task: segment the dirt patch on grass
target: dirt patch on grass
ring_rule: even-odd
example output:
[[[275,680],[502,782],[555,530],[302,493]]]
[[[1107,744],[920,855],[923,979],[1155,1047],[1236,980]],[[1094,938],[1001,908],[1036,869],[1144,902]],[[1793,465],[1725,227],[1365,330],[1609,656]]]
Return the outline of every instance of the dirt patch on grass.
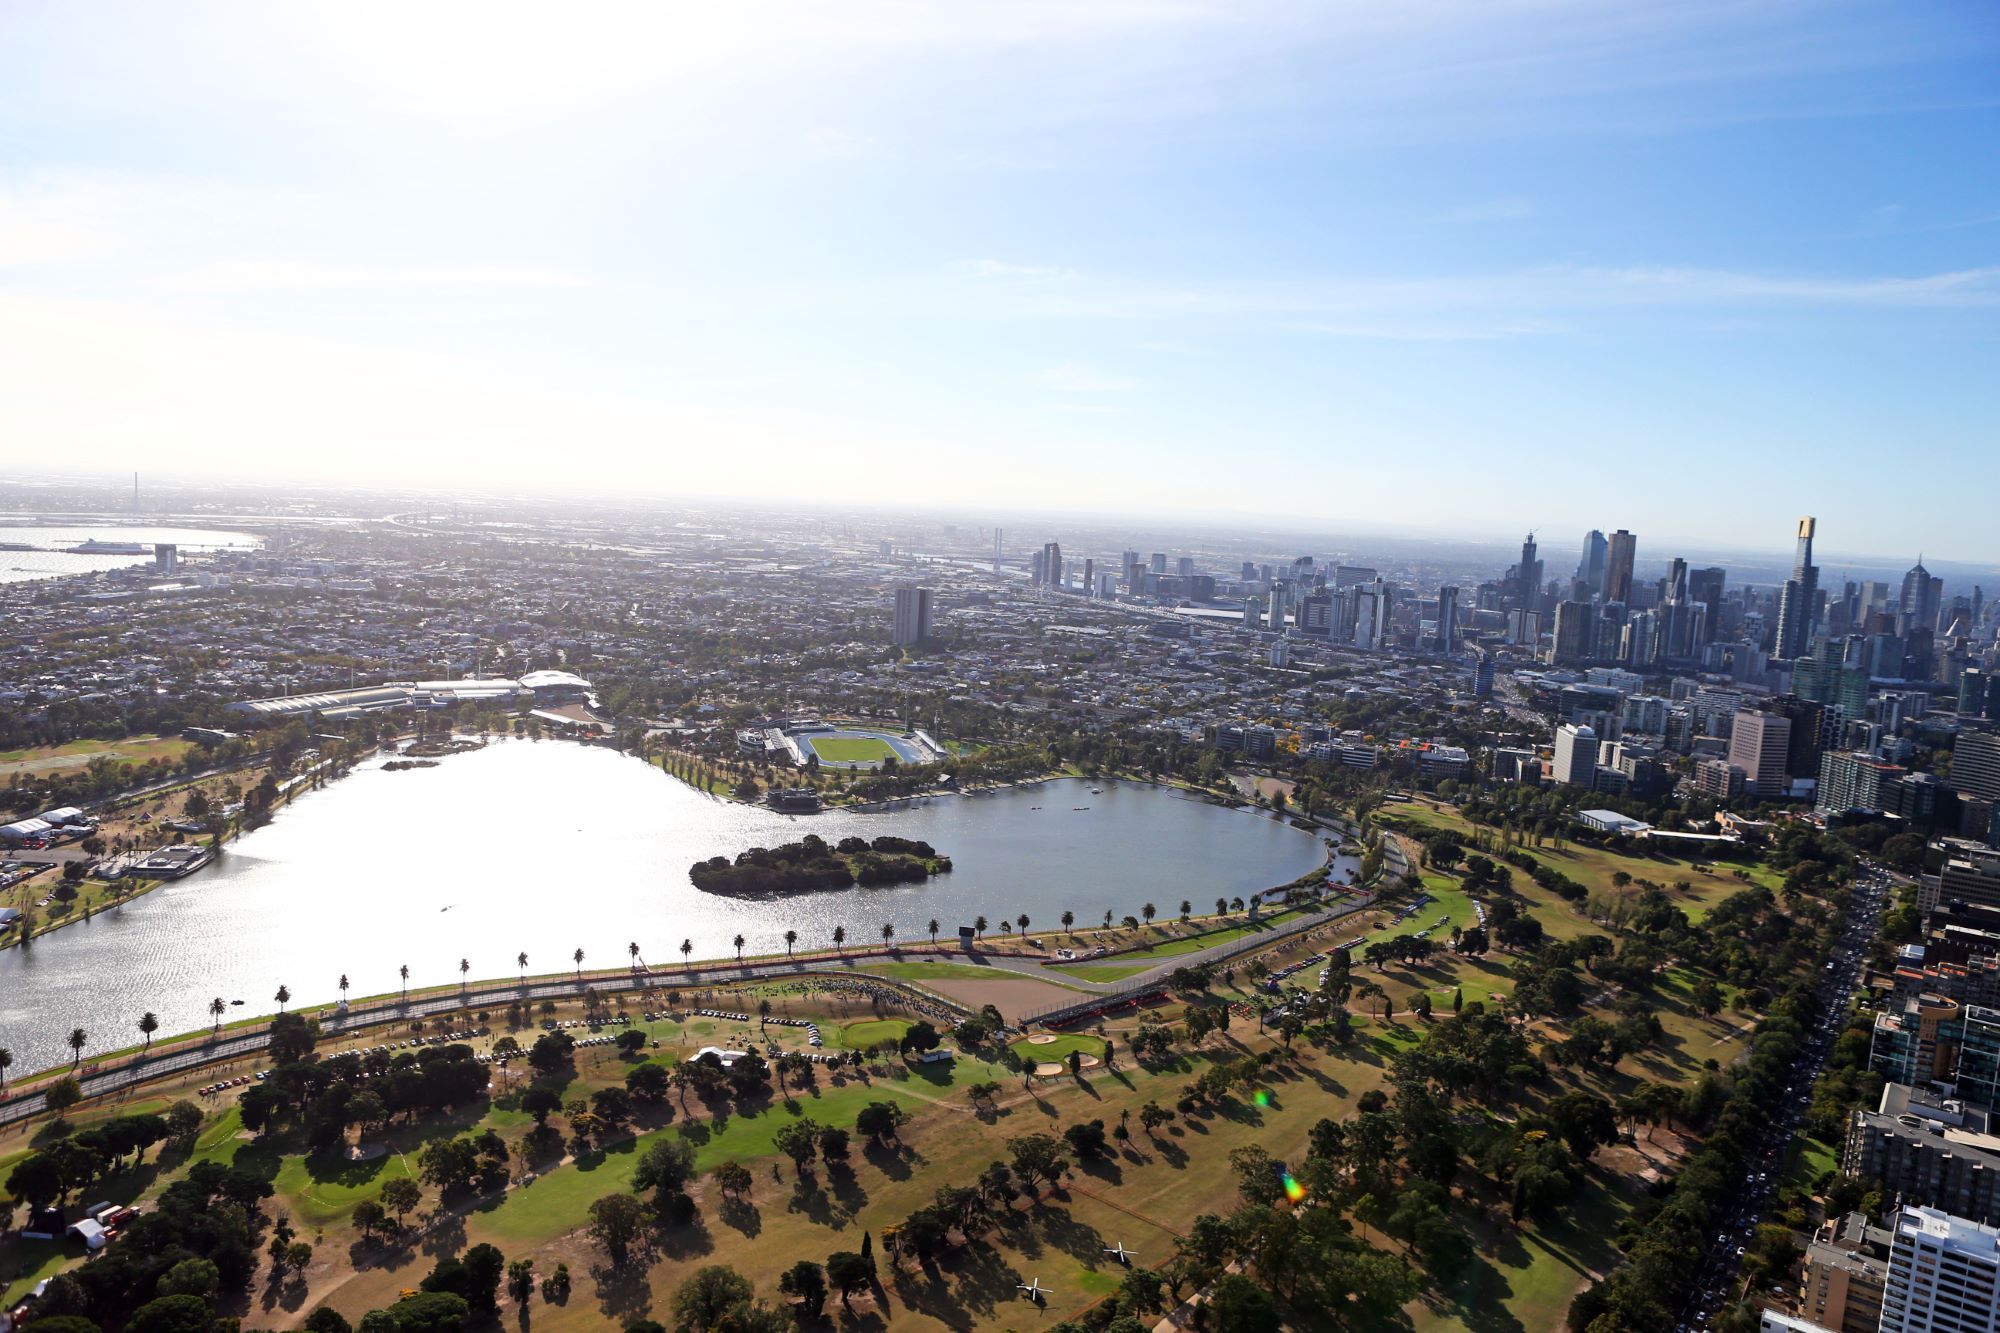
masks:
[[[1075,991],[1021,976],[996,976],[992,978],[942,978],[926,981],[927,986],[974,1010],[992,1003],[1010,1023],[1018,1021],[1024,1014],[1079,999]]]

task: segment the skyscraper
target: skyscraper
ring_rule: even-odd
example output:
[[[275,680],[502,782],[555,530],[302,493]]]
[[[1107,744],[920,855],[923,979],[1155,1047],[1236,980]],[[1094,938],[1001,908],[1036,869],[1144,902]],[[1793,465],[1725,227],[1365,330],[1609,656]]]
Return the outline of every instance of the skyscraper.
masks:
[[[1937,611],[1937,598],[1934,581],[1919,557],[1916,565],[1905,575],[1901,590],[1900,608],[1903,630],[1922,627],[1934,630]]]
[[[1612,534],[1608,543],[1603,592],[1603,601],[1630,605],[1636,550],[1636,536],[1627,530],[1619,529]]]
[[[1457,653],[1458,647],[1457,602],[1459,590],[1456,586],[1446,585],[1438,589],[1436,628],[1435,638],[1438,651],[1447,654]]]
[[[897,646],[915,645],[932,638],[933,589],[911,586],[903,586],[896,589],[892,630],[892,640]]]
[[[1593,620],[1591,608],[1587,603],[1566,600],[1557,603],[1554,616],[1553,640],[1550,659],[1552,664],[1562,666],[1580,664],[1592,656]]]
[[[1593,597],[1602,593],[1608,544],[1601,530],[1592,529],[1584,538],[1581,556],[1575,579],[1584,585]]]
[[[1812,559],[1816,518],[1804,517],[1798,521],[1796,556],[1791,578],[1786,581],[1780,596],[1778,623],[1774,645],[1774,655],[1781,660],[1794,660],[1804,655],[1810,643],[1817,598],[1818,570]]]
[[[1049,541],[1043,546],[1041,569],[1042,581],[1049,586],[1061,586],[1064,578],[1063,560],[1060,545],[1055,541]]]
[[[1598,739],[1592,727],[1562,724],[1557,730],[1553,746],[1553,779],[1560,784],[1590,787],[1594,782],[1598,752]]]
[[[1960,792],[1983,800],[2000,801],[2000,734],[1968,731],[1959,733],[1952,750],[1951,783]]]

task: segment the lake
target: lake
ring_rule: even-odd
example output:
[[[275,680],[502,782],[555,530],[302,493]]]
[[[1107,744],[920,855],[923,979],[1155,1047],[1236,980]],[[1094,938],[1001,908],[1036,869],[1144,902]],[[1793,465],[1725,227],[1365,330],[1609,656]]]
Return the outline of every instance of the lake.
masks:
[[[1035,928],[1055,927],[1064,909],[1085,923],[1138,912],[1147,900],[1172,917],[1184,898],[1211,912],[1215,898],[1243,896],[1289,882],[1323,862],[1322,840],[1259,812],[1216,806],[1162,787],[1062,780],[886,812],[787,816],[706,796],[639,760],[602,747],[511,740],[445,759],[435,768],[382,772],[379,759],[283,808],[271,823],[234,842],[210,869],[0,956],[0,1037],[22,1073],[67,1060],[63,1037],[76,1025],[92,1033],[91,1050],[108,1051],[137,1041],[136,1018],[152,1009],[170,1034],[206,1026],[210,998],[245,999],[244,1013],[268,1012],[281,982],[301,1005],[334,1001],[342,972],[357,996],[397,990],[399,965],[409,964],[413,986],[457,982],[459,959],[470,959],[474,979],[510,977],[523,950],[534,972],[564,971],[579,946],[590,969],[625,965],[630,940],[653,965],[679,964],[681,940],[692,939],[696,959],[729,957],[733,935],[744,934],[748,953],[782,951],[784,930],[797,929],[801,947],[829,948],[834,925],[846,926],[850,946],[879,944],[881,924],[893,921],[903,942],[923,939],[934,916],[944,940],[982,914],[994,924],[1026,912]],[[693,861],[799,839],[811,831],[829,840],[887,833],[931,842],[956,868],[925,883],[753,901],[697,891],[686,874]]]
[[[52,548],[32,551],[0,550],[0,584],[106,571],[152,564],[154,544],[176,544],[184,553],[255,550],[262,545],[261,538],[245,533],[197,528],[103,524],[0,526],[0,542]],[[148,547],[143,555],[72,554],[68,549],[94,539],[106,542],[135,542]]]

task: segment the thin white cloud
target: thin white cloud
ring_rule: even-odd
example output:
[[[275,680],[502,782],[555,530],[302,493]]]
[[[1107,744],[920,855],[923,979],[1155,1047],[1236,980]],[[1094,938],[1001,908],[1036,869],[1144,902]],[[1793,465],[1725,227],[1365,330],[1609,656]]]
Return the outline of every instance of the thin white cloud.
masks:
[[[1044,281],[1074,278],[1078,274],[1073,270],[1057,266],[1008,263],[988,258],[961,261],[957,266],[960,270],[982,278]]]

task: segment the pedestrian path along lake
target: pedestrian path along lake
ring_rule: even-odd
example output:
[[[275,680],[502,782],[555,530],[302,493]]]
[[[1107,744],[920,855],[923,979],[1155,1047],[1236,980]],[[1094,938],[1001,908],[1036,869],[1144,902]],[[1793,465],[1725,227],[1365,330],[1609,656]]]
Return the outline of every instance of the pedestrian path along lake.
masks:
[[[508,740],[422,768],[384,773],[376,761],[282,809],[271,823],[230,844],[214,866],[93,919],[0,954],[0,1045],[13,1049],[17,1074],[67,1060],[66,1033],[81,1025],[96,1052],[136,1043],[138,1015],[154,1010],[168,1033],[203,1027],[211,998],[247,1001],[231,1015],[267,1012],[281,983],[304,1005],[333,1002],[343,973],[357,996],[396,991],[404,964],[415,987],[456,982],[463,958],[475,979],[510,976],[525,951],[531,973],[569,970],[578,947],[586,969],[625,966],[631,941],[654,966],[678,965],[684,938],[698,960],[728,957],[740,932],[748,953],[782,952],[784,931],[797,930],[801,949],[830,947],[834,926],[845,926],[850,947],[880,944],[885,921],[904,943],[926,940],[934,917],[944,941],[983,914],[994,932],[1025,912],[1034,929],[1054,929],[1066,909],[1083,925],[1153,905],[1170,918],[1187,898],[1197,909],[1289,882],[1323,862],[1321,839],[1259,812],[1226,808],[1150,785],[1061,780],[885,812],[789,816],[705,796],[639,760],[602,747]],[[829,840],[888,833],[928,841],[953,859],[955,870],[924,883],[753,901],[697,891],[686,874],[694,860],[797,840],[812,831]]]

